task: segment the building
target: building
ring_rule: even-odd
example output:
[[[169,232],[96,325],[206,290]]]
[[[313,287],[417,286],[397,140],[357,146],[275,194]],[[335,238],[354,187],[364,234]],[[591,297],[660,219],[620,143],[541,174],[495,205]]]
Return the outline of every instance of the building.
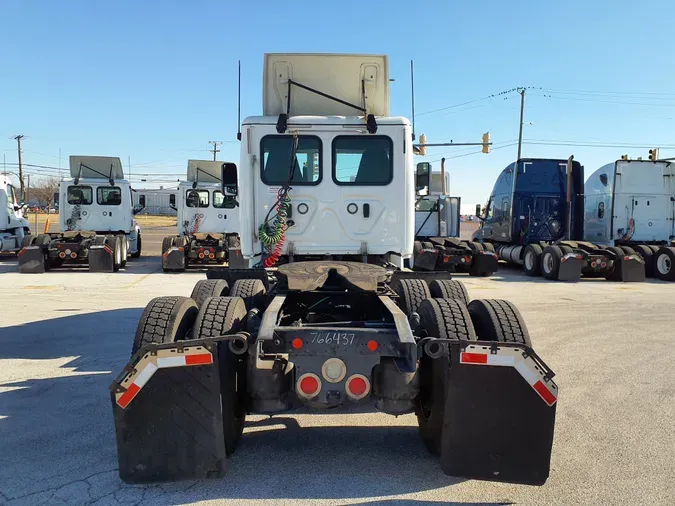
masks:
[[[175,188],[165,188],[161,187],[158,189],[135,189],[133,192],[133,205],[139,204],[144,205],[144,209],[138,214],[157,215],[163,215],[176,216],[176,210],[171,207],[171,195],[174,195],[173,202],[176,201],[179,189]]]

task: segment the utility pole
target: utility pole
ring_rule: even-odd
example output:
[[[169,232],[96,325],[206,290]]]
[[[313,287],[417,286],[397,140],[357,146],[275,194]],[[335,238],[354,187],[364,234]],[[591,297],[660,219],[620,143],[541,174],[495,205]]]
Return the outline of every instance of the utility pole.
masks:
[[[23,179],[22,162],[21,139],[23,139],[25,135],[18,135],[13,138],[17,141],[18,149],[18,157],[19,173],[20,187],[21,195],[21,199],[25,199],[26,195],[25,194],[24,181]]]
[[[518,146],[517,161],[521,159],[522,145],[522,139],[524,116],[524,108],[525,92],[525,88],[521,88],[516,91],[521,95],[520,116],[519,133]]]
[[[210,142],[208,143],[213,145],[213,149],[209,150],[210,151],[213,153],[213,160],[216,161],[216,154],[221,151],[218,149],[217,148],[218,145],[222,145],[224,143],[221,141],[208,141]]]

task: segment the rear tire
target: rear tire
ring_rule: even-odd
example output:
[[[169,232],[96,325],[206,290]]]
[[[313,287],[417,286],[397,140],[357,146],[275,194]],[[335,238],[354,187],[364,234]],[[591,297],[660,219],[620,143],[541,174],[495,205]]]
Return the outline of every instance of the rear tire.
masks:
[[[113,272],[118,272],[121,266],[122,250],[121,242],[119,236],[111,235],[106,236],[106,240],[108,244],[111,248],[113,252]]]
[[[149,344],[166,344],[186,339],[188,334],[194,323],[197,316],[198,310],[196,303],[192,299],[185,297],[160,297],[151,300],[146,307],[139,322],[130,354],[134,355],[140,348]]]
[[[475,241],[471,241],[467,243],[468,247],[473,251],[485,251],[485,248],[483,243],[473,242]]]
[[[526,275],[534,277],[541,275],[541,261],[542,249],[540,245],[536,244],[528,244],[525,248],[523,255],[523,269]]]
[[[446,386],[446,374],[449,367],[449,357],[445,355],[435,360],[423,354],[420,363],[419,371],[420,377],[420,393],[416,401],[416,412],[420,434],[425,446],[430,453],[437,455],[441,453],[441,443],[445,408]],[[431,299],[423,301],[419,308],[420,320],[420,329],[427,335],[444,339],[476,341],[476,335],[467,308],[461,303],[455,300],[441,299]]]
[[[644,261],[645,265],[645,275],[648,277],[654,277],[654,253],[653,249],[648,246],[644,245],[636,245],[634,249],[638,255],[640,255]]]
[[[520,313],[514,304],[508,301],[497,299],[490,299],[486,300],[474,300],[469,303],[468,310],[479,341],[505,342],[524,344],[531,347],[531,343],[528,330]]]
[[[409,317],[412,313],[416,313],[421,303],[425,300],[431,298],[431,296],[428,285],[421,279],[402,279],[396,288],[396,291],[399,296],[399,306],[404,313]]]
[[[161,251],[163,256],[171,247],[173,242],[174,236],[169,236],[171,237],[164,237],[162,241],[162,247]]]
[[[210,280],[199,280],[194,287],[190,297],[195,301],[199,308],[203,305],[207,298],[227,296],[229,293],[229,286],[226,280],[222,279],[214,279]]]
[[[657,277],[665,281],[675,281],[675,247],[662,247],[654,256],[654,272]]]
[[[44,247],[48,246],[50,244],[51,240],[51,236],[47,234],[39,234],[35,239],[34,243],[33,244],[37,246]]]
[[[128,242],[126,236],[120,235],[122,236],[119,236],[121,243],[122,249],[122,253],[121,268],[125,268],[128,260]]]
[[[605,275],[605,279],[612,281],[621,281],[621,278],[619,269],[617,266],[620,261],[625,254],[621,248],[614,246],[604,248],[609,251],[610,251],[616,255],[616,259],[614,260],[614,264],[612,268],[612,271]]]
[[[563,254],[561,249],[557,246],[548,246],[542,251],[541,264],[542,275],[547,279],[552,280],[558,280],[560,265]]]
[[[135,259],[141,257],[142,245],[141,233],[139,232],[137,235],[137,248],[135,252],[129,255],[130,257]]]
[[[28,247],[33,245],[36,239],[36,237],[31,235],[26,235],[22,238],[21,247],[22,248]]]
[[[226,455],[230,456],[235,451],[243,431],[246,411],[245,366],[243,359],[233,353],[226,344],[221,344],[219,354],[222,414]],[[236,333],[241,327],[247,311],[244,301],[238,297],[211,297],[206,299],[200,309],[194,327],[193,338],[200,339]]]
[[[256,308],[262,309],[261,308],[263,296],[267,293],[263,282],[259,279],[238,279],[233,285],[230,291],[230,297],[240,297],[244,300],[247,311]]]
[[[456,280],[432,280],[429,286],[429,290],[432,298],[439,299],[445,299],[456,300],[466,305],[468,305],[470,298],[467,290],[464,284]]]

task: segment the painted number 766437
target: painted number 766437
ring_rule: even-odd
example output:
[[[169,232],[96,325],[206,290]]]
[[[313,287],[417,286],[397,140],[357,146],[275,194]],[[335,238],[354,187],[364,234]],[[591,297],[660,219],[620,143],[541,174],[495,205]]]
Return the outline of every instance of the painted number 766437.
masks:
[[[354,333],[326,332],[311,332],[311,343],[324,344],[328,344],[343,345],[348,346],[353,344],[355,337]]]

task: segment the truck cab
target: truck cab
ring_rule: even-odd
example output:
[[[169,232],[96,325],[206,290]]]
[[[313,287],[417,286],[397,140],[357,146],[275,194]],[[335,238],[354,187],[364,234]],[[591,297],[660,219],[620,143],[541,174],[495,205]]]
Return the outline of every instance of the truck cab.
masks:
[[[496,182],[484,211],[479,214],[482,219],[482,226],[474,235],[474,240],[485,241],[502,244],[519,245],[542,242],[552,242],[565,237],[566,217],[567,181],[566,174],[567,160],[541,159],[522,159],[507,166],[501,173]],[[581,240],[583,233],[583,168],[577,161],[573,162],[571,201],[572,217],[570,238]]]
[[[629,160],[617,160],[598,169],[590,176],[585,185],[585,240],[615,246],[625,244],[635,244],[670,245],[675,238],[675,165],[667,161]]]
[[[0,176],[0,252],[10,252],[14,253],[19,250],[24,237],[30,234],[30,230],[28,222],[24,215],[25,205],[19,201],[16,188],[11,183],[8,177],[4,174]]]
[[[241,231],[241,252],[246,265],[256,265],[273,250],[280,261],[293,260],[297,255],[305,258],[380,259],[400,266],[412,256],[414,229],[414,174],[411,124],[405,117],[389,117],[389,82],[388,61],[385,56],[267,54],[265,60],[263,115],[246,118],[243,123],[239,172]],[[281,198],[289,200],[282,216],[283,224],[272,231],[280,214],[275,212]],[[284,237],[261,237],[261,233]]]

